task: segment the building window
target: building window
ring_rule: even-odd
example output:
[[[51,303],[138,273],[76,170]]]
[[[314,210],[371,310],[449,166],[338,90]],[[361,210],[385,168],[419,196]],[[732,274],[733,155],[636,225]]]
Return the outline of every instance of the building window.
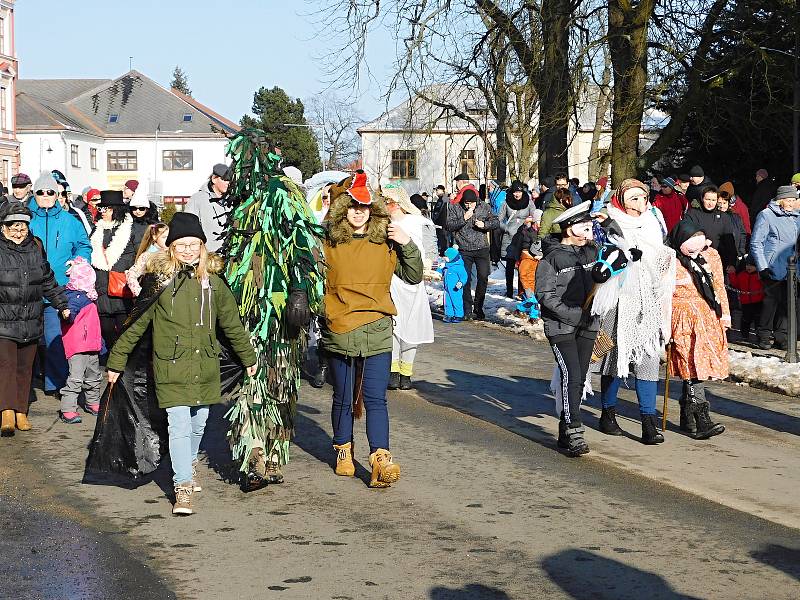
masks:
[[[98,170],[97,155],[97,148],[90,148],[90,166],[92,170]]]
[[[164,206],[173,205],[176,211],[180,212],[184,211],[185,206],[189,200],[189,196],[166,196],[163,198]]]
[[[5,47],[5,18],[0,17],[0,53],[6,54]]]
[[[0,87],[0,129],[4,130],[8,130],[9,128],[7,125],[7,88],[3,87]]]
[[[187,113],[183,115],[183,119],[182,119],[184,123],[187,123],[192,121],[192,115],[191,113]]]
[[[476,150],[462,150],[460,157],[460,173],[467,175],[469,179],[477,179],[477,171]]]
[[[164,171],[193,170],[193,150],[164,150],[162,154],[162,167]]]
[[[79,149],[77,144],[71,144],[70,147],[71,166],[75,168],[79,168]]]
[[[107,171],[136,171],[138,167],[137,162],[137,150],[118,150],[114,151],[110,150],[107,153]]]
[[[416,178],[416,150],[391,150],[391,163],[392,177],[397,178]]]
[[[117,123],[119,119],[119,115],[117,114],[110,114],[108,120],[109,123],[114,124],[112,123]]]

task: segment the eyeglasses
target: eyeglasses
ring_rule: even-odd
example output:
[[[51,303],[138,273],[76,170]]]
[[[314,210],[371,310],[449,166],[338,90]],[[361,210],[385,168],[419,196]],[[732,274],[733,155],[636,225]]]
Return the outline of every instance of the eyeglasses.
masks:
[[[7,229],[15,231],[26,231],[28,228],[28,224],[23,222],[13,222],[11,223],[5,223],[3,224]]]
[[[194,242],[192,243],[178,243],[174,244],[175,250],[179,252],[185,252],[190,250],[193,251],[199,251],[202,245],[202,242]]]
[[[145,207],[132,207],[131,210],[134,211],[147,211],[147,208]]]
[[[42,196],[46,195],[51,197],[56,195],[55,191],[51,189],[47,189],[49,190],[38,190],[34,193],[38,196]]]

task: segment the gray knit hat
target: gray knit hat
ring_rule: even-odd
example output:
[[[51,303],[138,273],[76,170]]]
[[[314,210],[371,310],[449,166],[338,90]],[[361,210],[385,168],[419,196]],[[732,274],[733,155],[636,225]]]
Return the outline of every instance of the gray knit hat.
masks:
[[[32,188],[34,192],[41,190],[52,190],[57,193],[59,192],[56,181],[51,172],[42,172],[36,180]]]
[[[796,199],[798,196],[798,190],[792,185],[778,187],[776,193],[775,200],[790,199]]]

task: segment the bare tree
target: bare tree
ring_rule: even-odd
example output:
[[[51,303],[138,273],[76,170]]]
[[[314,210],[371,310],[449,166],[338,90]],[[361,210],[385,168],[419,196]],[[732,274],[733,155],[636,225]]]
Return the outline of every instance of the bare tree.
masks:
[[[324,167],[330,169],[343,169],[357,159],[360,153],[360,139],[357,132],[357,127],[364,122],[353,103],[332,93],[326,93],[309,98],[305,103],[312,123],[325,157]]]

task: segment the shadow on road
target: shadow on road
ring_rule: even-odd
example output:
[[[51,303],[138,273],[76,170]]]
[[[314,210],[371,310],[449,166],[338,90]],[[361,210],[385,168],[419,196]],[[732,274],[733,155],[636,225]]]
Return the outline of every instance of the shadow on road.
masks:
[[[783,572],[797,580],[800,580],[800,549],[773,544],[769,544],[759,550],[751,551],[750,554],[753,558],[763,563]]]
[[[546,558],[542,562],[542,567],[554,583],[575,600],[595,600],[602,599],[615,600],[648,598],[662,600],[699,600],[698,597],[678,593],[660,576],[584,550],[576,549],[569,549]]]
[[[436,587],[431,589],[429,593],[430,600],[510,600],[510,596],[505,592],[496,588],[487,586],[480,584],[468,584],[463,587],[455,589],[454,588]]]

